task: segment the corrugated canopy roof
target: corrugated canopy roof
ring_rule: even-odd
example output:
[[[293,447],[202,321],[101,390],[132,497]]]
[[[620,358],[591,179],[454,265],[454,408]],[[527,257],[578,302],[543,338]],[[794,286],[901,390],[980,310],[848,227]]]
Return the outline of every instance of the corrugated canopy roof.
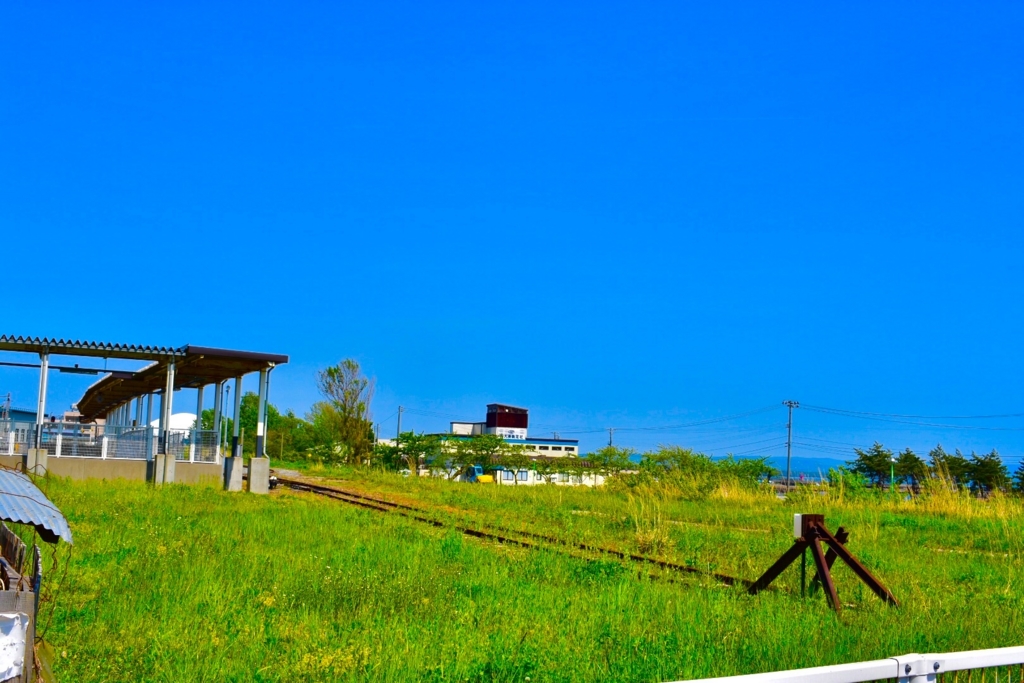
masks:
[[[175,389],[196,387],[222,381],[270,367],[287,363],[289,359],[287,355],[259,353],[193,346],[189,345],[178,350],[183,354],[175,359]],[[168,361],[158,361],[137,372],[115,372],[101,379],[89,388],[77,404],[83,422],[89,422],[103,416],[110,410],[137,397],[162,391],[166,387]]]
[[[56,543],[59,537],[69,544],[73,543],[71,530],[67,521],[58,508],[35,486],[26,474],[10,469],[0,469],[0,520],[34,526],[42,539],[49,543]]]
[[[142,360],[169,360],[185,355],[186,347],[177,348],[63,339],[0,335],[0,351],[14,351],[65,355]]]

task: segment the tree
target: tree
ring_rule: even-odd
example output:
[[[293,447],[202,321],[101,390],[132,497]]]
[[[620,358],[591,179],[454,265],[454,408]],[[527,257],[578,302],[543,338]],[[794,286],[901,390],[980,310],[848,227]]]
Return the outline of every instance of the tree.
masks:
[[[611,445],[607,445],[596,451],[587,455],[586,459],[596,467],[599,473],[607,476],[617,474],[634,466],[631,459],[637,452],[631,448],[622,448]]]
[[[265,449],[268,455],[286,460],[304,457],[313,445],[311,441],[310,424],[290,411],[282,414],[273,404],[268,402],[267,412]],[[255,448],[256,425],[258,418],[258,396],[252,392],[248,392],[242,397],[239,423],[244,455],[251,455]],[[234,425],[231,417],[222,414],[222,432],[225,438],[225,447],[230,448]],[[213,409],[203,409],[201,422],[203,430],[213,430],[214,413]]]
[[[856,460],[846,463],[851,471],[862,474],[878,486],[884,486],[890,476],[892,464],[893,452],[885,448],[880,443],[875,442],[872,447],[866,450],[854,449],[857,456]]]
[[[318,390],[325,400],[315,406],[325,435],[334,440],[334,446],[343,444],[348,462],[361,462],[371,455],[373,448],[373,427],[370,418],[370,408],[374,391],[374,381],[364,376],[358,363],[351,359],[345,359],[338,364],[319,371],[316,378]]]
[[[730,453],[726,458],[716,461],[716,466],[721,472],[732,475],[743,481],[756,484],[768,480],[772,477],[782,473],[770,464],[767,457],[756,457],[736,458]]]
[[[1024,460],[1022,460],[1017,469],[1014,475],[1014,489],[1019,492],[1024,493]]]
[[[973,490],[984,493],[1005,488],[1009,481],[1009,473],[997,452],[994,448],[990,453],[978,456],[972,452],[970,463],[970,476]]]
[[[505,442],[506,448],[503,448],[498,455],[498,464],[513,473],[513,483],[518,486],[519,479],[518,474],[520,470],[525,470],[532,465],[532,461],[525,451],[525,447],[522,445]]]
[[[919,486],[921,481],[928,477],[928,468],[925,462],[908,447],[898,455],[894,468],[896,477],[905,483],[912,486]]]
[[[935,476],[941,479],[948,480],[956,486],[967,486],[970,482],[970,463],[958,449],[952,454],[947,454],[939,443],[929,454],[931,459],[931,469]]]
[[[715,463],[710,457],[702,453],[696,452],[689,448],[661,445],[655,452],[645,452],[642,456],[641,467],[650,470],[668,470],[683,474],[704,474],[709,473],[715,469]]]
[[[418,476],[420,460],[429,468],[431,465],[440,466],[441,442],[439,435],[417,434],[411,431],[403,433],[399,436],[397,448],[399,457],[405,462],[412,476]]]

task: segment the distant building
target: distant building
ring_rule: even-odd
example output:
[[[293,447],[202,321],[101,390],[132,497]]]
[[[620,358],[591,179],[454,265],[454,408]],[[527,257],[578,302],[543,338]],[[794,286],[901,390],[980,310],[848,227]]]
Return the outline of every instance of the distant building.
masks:
[[[27,444],[35,431],[36,412],[11,407],[13,408],[5,408],[0,416],[0,438],[11,439],[9,435],[13,433],[13,443],[18,444]]]
[[[524,446],[527,455],[537,457],[576,457],[579,453],[578,440],[554,438],[534,438],[528,436],[528,409],[502,404],[487,404],[486,420],[482,422],[450,422],[450,434],[454,436],[471,436],[483,434],[494,434],[511,443]]]

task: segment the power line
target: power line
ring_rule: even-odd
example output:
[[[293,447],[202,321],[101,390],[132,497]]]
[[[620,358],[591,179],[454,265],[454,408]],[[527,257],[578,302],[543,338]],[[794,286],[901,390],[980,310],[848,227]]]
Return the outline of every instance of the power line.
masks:
[[[627,431],[631,432],[642,431],[663,431],[679,429],[684,429],[729,421],[767,412],[777,410],[778,406],[773,405],[753,410],[726,416],[691,422],[672,425],[653,426],[645,427],[614,427],[615,431]],[[603,429],[581,430],[560,430],[562,434],[578,434],[599,433],[607,431],[607,427]]]
[[[989,427],[973,425],[963,425],[919,422],[860,413],[838,409],[815,407],[805,405],[804,408],[811,411],[826,414],[885,422],[889,423],[910,425],[920,427],[930,427],[963,430],[992,431],[1024,431],[1024,427]]]
[[[921,419],[990,419],[1020,417],[1024,417],[1024,413],[1016,413],[985,415],[962,416],[950,415],[921,415],[899,414],[879,413],[809,405],[805,404],[803,407],[814,410],[842,413],[853,415],[880,417]]]

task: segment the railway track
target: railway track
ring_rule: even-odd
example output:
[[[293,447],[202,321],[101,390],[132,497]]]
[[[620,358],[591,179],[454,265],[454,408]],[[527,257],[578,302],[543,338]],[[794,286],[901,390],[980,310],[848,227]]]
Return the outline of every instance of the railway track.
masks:
[[[392,513],[439,528],[450,528],[470,537],[532,549],[560,551],[578,559],[593,560],[592,556],[583,556],[565,551],[573,550],[600,556],[602,555],[645,566],[652,566],[669,572],[707,577],[729,586],[737,585],[748,587],[754,582],[720,573],[708,571],[644,555],[630,553],[591,544],[575,542],[543,534],[499,527],[494,532],[454,523],[449,523],[427,516],[431,510],[403,504],[349,490],[296,479],[278,477],[278,484],[294,490],[308,492],[367,509],[388,513]]]

